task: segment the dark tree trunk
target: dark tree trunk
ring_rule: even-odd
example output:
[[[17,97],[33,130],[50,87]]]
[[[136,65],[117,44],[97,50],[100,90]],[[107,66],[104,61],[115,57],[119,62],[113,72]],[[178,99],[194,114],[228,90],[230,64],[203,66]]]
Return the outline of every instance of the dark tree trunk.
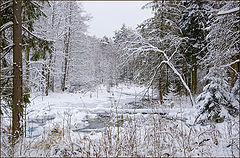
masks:
[[[22,19],[21,15],[22,11],[22,0],[14,0],[13,3],[13,44],[14,42],[13,51],[13,76],[14,74],[13,81],[13,98],[12,117],[12,125],[13,143],[21,134],[22,136],[22,128],[21,123],[23,114],[22,95],[23,97],[22,88]]]
[[[46,63],[42,64],[42,77],[41,86],[42,94],[44,95],[46,91],[46,64],[44,64]]]
[[[66,79],[67,72],[68,60],[68,52],[69,54],[68,49],[68,42],[66,45],[66,48],[64,60],[64,70],[62,84],[62,91],[66,90],[65,89]]]
[[[1,118],[2,114],[2,110],[1,106],[2,108],[1,99],[2,90],[1,79],[1,72],[2,74],[1,67],[1,55],[3,50],[2,45],[2,33],[0,30],[0,137],[3,135],[1,135],[2,133],[2,129],[1,131],[2,127],[2,126],[1,122],[2,124],[1,120],[2,116]],[[0,140],[0,157],[1,155],[1,147],[2,143],[1,138]],[[2,16],[0,11],[0,23],[2,20]],[[0,1],[0,7],[2,2],[3,1]],[[0,8],[1,10],[1,6]]]
[[[195,65],[193,66],[192,75],[192,90],[193,94],[196,94],[197,88],[197,66]]]
[[[50,54],[50,58],[49,63],[47,70],[46,83],[45,95],[48,96],[48,94],[50,86],[50,74],[51,70],[50,72],[51,68],[52,54]]]
[[[52,92],[54,92],[55,89],[55,76],[54,75],[56,75],[54,74],[54,68],[52,69],[52,72],[53,74],[52,74],[52,81],[51,80]],[[55,61],[56,61],[56,55],[54,54],[53,65],[55,65]],[[55,50],[54,50],[55,51]],[[55,53],[55,52],[54,53]]]
[[[71,30],[70,26],[68,28],[68,31],[65,37],[65,43],[64,41],[65,46],[65,50],[64,65],[63,79],[62,82],[62,91],[66,90],[65,89],[66,84],[67,72],[69,61],[70,46],[70,42]],[[69,7],[70,11],[69,18],[69,25],[72,25],[71,24],[71,13],[72,15],[71,11],[72,7],[71,9],[71,3],[68,5],[70,5]]]
[[[168,65],[166,65],[166,91],[168,94],[169,90],[169,82],[168,69]]]
[[[161,78],[159,76],[158,85],[159,95],[160,103],[163,104],[163,96],[162,89]]]

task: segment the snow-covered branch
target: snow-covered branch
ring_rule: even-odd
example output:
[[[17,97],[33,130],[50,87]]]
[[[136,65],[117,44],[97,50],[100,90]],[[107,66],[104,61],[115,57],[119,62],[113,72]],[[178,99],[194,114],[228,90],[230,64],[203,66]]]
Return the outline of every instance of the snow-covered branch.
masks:
[[[157,47],[152,45],[148,40],[144,38],[137,32],[135,32],[135,37],[136,37],[133,43],[129,42],[131,44],[129,44],[127,49],[131,52],[127,57],[127,60],[132,56],[135,54],[138,56],[142,55],[143,53],[145,57],[153,52],[158,53],[160,53],[164,58],[154,71],[154,75],[151,78],[150,82],[149,87],[153,84],[153,82],[156,77],[158,72],[162,65],[163,64],[167,64],[172,70],[179,78],[183,85],[189,93],[191,101],[193,106],[195,106],[195,102],[190,89],[182,77],[182,76],[177,70],[171,62],[171,60],[178,50],[178,43],[173,43],[173,45],[172,45],[175,49],[174,53],[173,51],[170,57],[166,54],[166,50],[168,49],[169,49],[170,52],[170,48],[165,48],[167,49],[165,50],[161,50]]]
[[[10,21],[4,24],[0,27],[0,32],[1,32],[10,27],[13,26],[13,23],[14,22]]]
[[[2,54],[1,59],[1,60],[9,53],[12,48],[14,44],[13,43],[3,48],[3,50],[4,54]]]
[[[12,4],[12,1],[5,1],[1,2],[2,4],[0,6],[0,12],[2,12],[6,9],[12,6],[13,2]]]
[[[225,15],[237,12],[239,11],[239,7],[235,7],[237,8],[233,8],[228,10],[221,11],[217,13],[218,16],[223,15]]]
[[[31,35],[36,38],[39,39],[50,42],[54,42],[52,40],[39,36],[34,33],[33,33],[26,28],[26,27],[23,26],[21,27]]]
[[[229,67],[230,66],[239,62],[240,62],[240,59],[235,60],[234,62],[224,65],[221,66],[221,68]]]

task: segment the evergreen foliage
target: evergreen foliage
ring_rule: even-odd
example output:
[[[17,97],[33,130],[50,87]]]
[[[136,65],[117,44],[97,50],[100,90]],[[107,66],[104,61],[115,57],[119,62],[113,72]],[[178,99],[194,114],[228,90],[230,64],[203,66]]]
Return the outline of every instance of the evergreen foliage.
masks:
[[[208,83],[203,89],[203,92],[198,96],[197,101],[197,105],[200,110],[200,115],[201,115],[198,122],[204,124],[208,122],[209,121],[213,121],[219,123],[224,121],[224,117],[225,119],[229,113],[232,116],[236,117],[238,113],[238,108],[237,106],[233,104],[232,97],[230,92],[230,88],[228,85],[226,71],[223,69],[215,67],[214,67],[209,70],[209,72],[204,78],[205,82],[207,79]]]
[[[182,32],[182,36],[185,37],[185,41],[182,44],[183,49],[181,53],[185,61],[184,73],[185,77],[185,78],[189,84],[193,93],[197,93],[197,71],[200,67],[199,65],[199,61],[203,58],[206,53],[206,51],[207,41],[205,40],[208,32],[206,29],[208,27],[209,15],[209,11],[207,6],[208,2],[199,0],[201,1],[189,1],[183,2],[183,5],[187,8],[182,11],[181,19],[179,21],[179,28],[180,26]]]

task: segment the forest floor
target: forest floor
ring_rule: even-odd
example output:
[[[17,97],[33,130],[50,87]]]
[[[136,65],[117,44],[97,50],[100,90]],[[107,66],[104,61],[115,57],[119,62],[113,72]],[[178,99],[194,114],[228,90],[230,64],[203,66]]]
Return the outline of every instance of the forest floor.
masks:
[[[156,157],[161,156],[239,156],[238,150],[239,148],[238,122],[237,118],[217,124],[210,124],[206,126],[193,125],[196,115],[197,109],[191,105],[189,97],[179,97],[172,94],[165,97],[163,105],[156,100],[152,100],[151,104],[147,98],[142,98],[145,87],[131,84],[120,84],[117,86],[109,88],[103,85],[98,86],[96,89],[87,92],[63,93],[50,93],[49,96],[38,96],[32,93],[31,100],[31,104],[27,107],[26,124],[26,137],[20,141],[19,146],[21,150],[15,152],[17,156],[152,156]]]

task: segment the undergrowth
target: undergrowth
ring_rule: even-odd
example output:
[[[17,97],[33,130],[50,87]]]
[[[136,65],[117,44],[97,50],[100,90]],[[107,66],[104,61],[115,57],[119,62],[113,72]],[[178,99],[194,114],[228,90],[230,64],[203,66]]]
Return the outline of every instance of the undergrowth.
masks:
[[[41,136],[35,139],[20,138],[19,142],[15,147],[15,149],[10,152],[2,152],[2,156],[13,156],[10,154],[14,152],[14,156],[65,156],[70,157],[77,156],[86,157],[90,156],[99,157],[119,157],[126,156],[137,157],[141,156],[162,157],[180,157],[178,156],[191,157],[196,156],[205,157],[220,156],[221,153],[216,153],[220,147],[220,149],[225,149],[225,151],[220,151],[227,155],[235,157],[239,156],[239,146],[237,130],[238,130],[238,121],[229,119],[225,122],[226,126],[220,126],[227,128],[220,130],[217,124],[211,124],[208,126],[188,126],[182,121],[172,119],[168,119],[158,114],[144,115],[122,116],[124,121],[123,126],[117,126],[115,125],[107,127],[100,133],[91,132],[90,134],[83,135],[79,132],[77,137],[72,135],[69,124],[63,128],[60,124],[55,124],[52,128],[44,130]],[[5,140],[5,145],[1,146],[3,151],[10,147]]]

